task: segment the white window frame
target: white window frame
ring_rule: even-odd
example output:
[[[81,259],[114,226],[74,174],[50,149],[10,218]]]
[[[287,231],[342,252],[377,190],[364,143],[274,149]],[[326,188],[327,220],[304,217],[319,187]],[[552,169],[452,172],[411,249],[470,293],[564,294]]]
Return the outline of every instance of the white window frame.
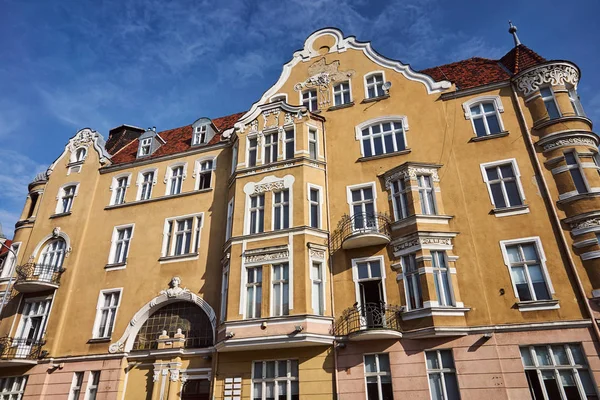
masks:
[[[488,178],[486,169],[492,167],[498,167],[503,165],[510,164],[512,167],[513,172],[523,207],[526,201],[524,190],[522,186],[520,171],[515,157],[510,159],[506,159],[480,164],[480,168],[484,182],[487,188],[491,203],[494,208],[498,209],[498,207],[495,203],[490,182]],[[506,204],[508,204],[508,195],[504,183],[507,178],[502,178],[500,181],[503,194]],[[506,208],[516,207],[514,206],[507,206]]]
[[[509,277],[511,281],[515,298],[520,301],[516,285],[512,277],[511,265],[509,259],[507,248],[509,246],[521,244],[525,244],[534,243],[538,254],[543,275],[549,292],[551,296],[555,293],[546,264],[546,258],[540,237],[536,236],[534,237],[530,237],[506,240],[500,241],[500,245],[504,263],[508,270]],[[535,297],[535,293],[530,286],[532,293]],[[530,279],[527,283],[531,284]]]
[[[158,181],[158,168],[147,168],[138,172],[137,178],[135,184],[138,188],[135,198],[136,201],[144,200],[148,200],[152,198],[153,187],[155,186]],[[154,174],[150,183],[150,197],[147,199],[142,199],[142,193],[144,189],[144,183],[146,183],[143,176],[150,173]]]
[[[429,377],[430,374],[439,374],[442,387],[443,398],[447,400],[448,396],[444,374],[449,373],[453,374],[456,380],[456,384],[457,390],[460,397],[460,388],[458,384],[458,376],[456,369],[456,365],[454,355],[452,350],[448,349],[436,349],[432,350],[428,350],[423,352],[425,359],[426,370],[427,376],[428,386],[431,398],[433,398],[431,387],[431,383]],[[427,366],[427,352],[435,352],[437,357],[439,368],[437,369],[429,369]],[[449,351],[452,357],[454,368],[447,368],[443,367],[441,355],[441,351]]]
[[[310,88],[312,89],[307,89],[299,92],[300,100],[300,104],[301,104],[307,108],[309,112],[314,112],[319,110],[318,90],[314,88]],[[314,97],[310,95],[307,99],[303,98],[305,93],[313,93],[314,91]],[[312,105],[312,103],[313,98],[316,102],[316,109],[312,109],[311,103]],[[308,105],[305,104],[305,100],[309,101],[308,102]]]
[[[132,173],[126,172],[128,173],[123,173],[116,175],[112,178],[112,183],[110,187],[111,192],[112,192],[110,200],[110,205],[126,204],[127,190],[130,186]],[[123,202],[121,203],[116,203],[118,192],[119,194],[119,188],[122,188],[118,184],[119,180],[126,177],[126,183],[124,187]]]
[[[255,167],[259,165],[259,160],[262,164],[262,154],[259,154],[259,148],[261,147],[259,139],[257,135],[253,135],[251,136],[247,136],[246,141],[246,159],[245,161],[246,167],[250,168]],[[254,165],[251,165],[250,158],[250,153],[253,148],[255,150]],[[256,141],[256,146],[251,148],[251,143],[252,139]]]
[[[68,400],[78,400],[80,396],[83,385],[84,375],[85,373],[82,371],[77,371],[73,373],[72,383],[70,388]],[[75,394],[75,391],[77,391],[77,394]]]
[[[0,378],[0,388],[9,387],[9,384],[12,382],[8,391],[4,392],[0,392],[0,399],[13,400],[19,400],[23,399],[27,384],[28,376],[5,376]]]
[[[352,191],[360,189],[368,188],[370,187],[372,191],[373,195],[373,199],[372,199],[374,207],[374,211],[373,211],[376,216],[377,212],[377,195],[376,186],[375,182],[367,182],[365,183],[351,185],[346,187],[347,191],[347,201],[349,208],[349,214],[352,218],[354,215],[352,196]]]
[[[73,207],[74,201],[77,196],[79,192],[80,182],[70,182],[65,184],[60,187],[56,198],[57,202],[56,206],[55,213],[56,214],[70,213]],[[69,208],[67,211],[63,211],[63,199],[67,196],[66,189],[70,187],[75,187],[74,193],[72,194]]]
[[[401,123],[405,148],[403,149],[391,152],[385,152],[379,155],[375,154],[373,141],[371,132],[369,135],[372,152],[372,155],[367,157],[374,157],[396,154],[402,151],[410,150],[407,138],[407,133],[409,130],[409,125],[407,116],[403,115],[388,115],[370,119],[355,126],[355,140],[359,142],[361,157],[366,157],[364,152],[362,131],[367,128],[371,129],[372,126],[379,125],[386,123]],[[393,140],[397,148],[399,147],[396,141],[395,135],[393,135]],[[382,135],[381,133],[376,135]]]
[[[339,106],[350,104],[353,102],[352,90],[352,86],[351,81],[350,79],[347,80],[338,82],[332,85],[332,93],[333,105],[334,107]],[[342,102],[340,104],[336,104],[335,97],[336,99],[336,94],[341,94],[341,98]],[[349,85],[347,90],[342,89],[336,91],[336,87],[340,87],[345,84]],[[344,93],[346,93],[346,91],[349,95],[349,100],[350,101],[346,102],[343,101],[344,97]]]
[[[113,269],[124,269],[127,263],[128,254],[129,254],[133,237],[134,236],[135,224],[131,223],[117,226],[114,227],[111,239],[111,246],[108,261],[108,265],[123,264],[123,266],[116,268],[110,268]],[[117,245],[119,241],[118,237],[120,231],[131,228],[131,233],[128,240],[127,250],[125,254],[125,261],[117,263],[116,260],[116,253]]]
[[[378,255],[380,256],[375,256],[359,258],[354,258],[351,260],[352,268],[352,274],[355,287],[355,293],[356,303],[362,306],[361,302],[360,289],[359,282],[372,280],[381,279],[383,303],[387,304],[386,283],[386,268],[384,259],[383,255]],[[380,261],[381,277],[379,278],[371,278],[373,277],[359,279],[358,274],[358,263],[371,262],[372,261]],[[372,273],[369,267],[369,275]]]
[[[290,268],[289,261],[278,261],[271,264],[270,287],[270,316],[275,317],[288,316],[291,304],[290,300],[291,288]],[[276,313],[275,306],[275,285],[280,285],[279,299],[281,307],[280,313]],[[288,306],[288,310],[286,314],[284,311],[284,289],[286,283],[287,284]],[[275,268],[282,268],[280,280],[275,280]],[[284,279],[283,269],[287,267],[288,274],[288,278]]]
[[[280,134],[279,130],[275,130],[275,131],[263,134],[263,137],[261,138],[262,148],[261,157],[262,155],[261,163],[264,165],[275,163],[279,160],[280,146]],[[270,162],[266,160],[266,155],[269,154],[271,158]],[[271,142],[267,144],[266,137],[270,137]]]
[[[184,193],[183,186],[184,182],[187,177],[187,162],[178,162],[180,163],[173,164],[168,166],[165,175],[164,182],[166,185],[166,189],[165,196],[173,196]],[[174,179],[174,170],[182,166],[181,185],[181,190],[179,193],[171,194],[171,187],[173,183]]]
[[[10,278],[14,272],[14,267],[16,266],[22,242],[14,242],[9,246],[14,252],[7,251],[6,256],[4,259],[4,263],[2,264],[2,268],[0,272],[0,281],[10,279]]]
[[[547,86],[540,87],[540,96],[544,104],[545,109],[547,112],[549,119],[554,119],[561,118],[563,115],[556,99],[556,95],[554,91],[551,86],[547,85]],[[552,118],[549,113],[546,104],[547,101],[553,101],[555,106],[557,110],[558,115],[556,118]],[[544,89],[549,89],[551,93],[551,96],[548,96],[544,97],[542,93],[543,88]]]
[[[227,212],[226,232],[225,239],[226,241],[230,239],[232,237],[233,227],[234,204],[234,198],[233,196],[229,202],[228,201]]]
[[[236,141],[232,148],[232,157],[230,175],[234,175],[233,174],[236,170],[238,162],[239,142],[240,141]]]
[[[319,159],[319,132],[317,128],[310,126],[309,125],[309,129],[307,137],[307,153],[309,158],[315,160]],[[315,147],[315,157],[313,158],[311,157],[310,152],[311,143],[314,143]],[[311,139],[311,132],[315,132],[315,140]]]
[[[219,314],[219,320],[222,324],[226,320],[228,303],[229,285],[230,268],[229,261],[223,267],[222,273],[221,292],[221,298]]]
[[[316,258],[310,257],[310,269],[311,291],[311,305],[314,315],[325,315],[326,307],[326,291],[325,287],[326,281],[325,260]],[[320,301],[321,310],[315,309],[314,299],[315,285],[318,285],[319,289],[318,298]],[[320,278],[314,276],[313,272],[313,268],[315,265],[319,265]]]
[[[141,139],[138,151],[138,157],[143,157],[151,155],[152,151],[152,143],[153,137],[146,137],[148,138]],[[148,151],[146,154],[143,149],[147,149]]]
[[[493,103],[495,111],[498,121],[500,129],[500,132],[496,133],[497,134],[505,132],[505,129],[501,115],[505,111],[500,96],[489,95],[487,96],[481,96],[473,98],[463,103],[462,104],[465,119],[471,121],[472,128],[475,135],[477,138],[477,133],[474,121],[472,117],[471,111],[471,107],[479,104],[488,103]],[[490,132],[487,122],[486,118],[482,118],[484,119],[484,125],[486,128],[486,136],[490,136]]]
[[[592,189],[585,174],[584,168],[578,153],[577,150],[569,150],[563,152],[563,156],[565,160],[565,170],[569,171],[570,178],[573,183],[574,187],[575,187],[574,194],[580,194],[591,193]],[[579,192],[571,171],[576,169],[580,171],[583,183],[586,188],[586,192]],[[567,154],[572,154],[577,164],[569,164],[567,161]]]
[[[571,87],[567,87],[568,93],[569,98],[573,107],[574,113],[578,116],[582,117],[586,117],[586,115],[582,105],[576,88],[572,86]]]
[[[368,92],[369,86],[370,84],[366,81],[370,78],[375,75],[381,75],[382,77],[382,85],[386,82],[385,71],[381,70],[376,70],[378,71],[372,71],[364,75],[363,79],[364,89],[364,98],[367,99],[373,99],[385,97],[386,93],[385,89],[382,88],[383,94],[370,97]]]
[[[246,234],[252,234],[265,232],[265,217],[266,197],[264,192],[253,195],[247,195],[246,219],[247,221]],[[255,219],[256,225],[256,232],[252,232],[252,211],[256,211]],[[262,232],[259,230],[260,214],[260,210],[264,211],[262,220],[263,230]],[[252,207],[252,200],[253,196],[257,198],[257,207]],[[263,198],[263,205],[261,206],[258,198],[262,196]]]
[[[85,397],[84,400],[96,400],[98,392],[100,382],[101,370],[91,371],[88,375],[88,381],[86,387]],[[98,382],[94,383],[94,377],[97,376]],[[93,395],[92,393],[93,390]]]
[[[208,124],[205,124],[194,127],[192,145],[197,145],[204,144],[208,143],[208,136],[209,132],[208,128]]]
[[[423,293],[423,289],[421,283],[421,273],[415,252],[403,254],[400,258],[402,269],[402,277],[404,286],[406,306],[406,310],[410,311],[424,308]],[[415,297],[415,307],[411,307],[411,299],[416,293],[410,290],[408,281],[410,280],[413,286],[414,290],[418,291],[419,297]],[[408,258],[414,262],[414,270],[409,272],[409,268],[405,264],[405,257]]]
[[[193,177],[196,179],[195,186],[195,190],[206,190],[214,188],[214,181],[216,177],[217,157],[215,156],[211,156],[209,157],[204,157],[196,160],[195,164],[194,173]],[[200,182],[203,175],[210,174],[210,184],[208,188],[200,189]],[[211,163],[211,169],[203,169],[203,165],[209,162]]]
[[[447,254],[445,250],[431,250],[432,274],[433,279],[437,284],[440,296],[436,293],[436,298],[438,306],[443,307],[456,307],[456,302],[452,280],[452,275]],[[444,287],[442,273],[444,269],[439,265],[434,254],[441,254],[444,263],[446,275],[447,276],[449,293],[446,293],[446,288]],[[446,304],[446,297],[448,297],[451,304]]]
[[[199,249],[201,242],[201,235],[204,222],[204,212],[200,213],[190,214],[166,218],[164,223],[163,232],[163,239],[161,253],[161,257],[198,257]],[[190,243],[190,253],[175,255],[174,252],[176,240],[176,234],[175,236],[177,222],[187,219],[192,219]]]
[[[393,392],[393,381],[391,377],[391,361],[389,357],[389,353],[363,353],[364,376],[365,390],[365,394],[368,395],[368,388],[367,377],[377,377],[378,397],[381,400],[383,399],[381,376],[386,376],[390,377],[390,384]],[[366,372],[366,356],[375,356],[376,372]],[[388,358],[390,369],[390,371],[381,371],[380,363],[379,358],[380,355],[386,355]]]
[[[435,184],[433,179],[433,175],[426,173],[419,173],[416,175],[417,185],[417,192],[419,196],[419,199],[421,215],[439,215],[439,211],[437,202],[437,198]],[[423,190],[423,198],[427,199],[426,198],[427,192],[431,190],[432,196],[433,204],[429,204],[429,202],[421,202],[421,193]],[[421,177],[426,177],[424,176],[428,176],[430,181],[431,187],[421,186]],[[422,211],[425,209],[425,212]]]
[[[323,229],[323,187],[309,183],[307,185],[308,216],[309,216],[308,222],[308,226],[317,229]],[[311,190],[316,190],[318,195],[318,199],[316,205],[318,209],[317,223],[317,227],[312,227],[312,207],[315,203],[311,198]]]
[[[263,317],[262,312],[263,305],[264,301],[264,290],[263,286],[264,280],[264,273],[265,267],[262,265],[246,265],[242,270],[244,274],[242,282],[243,291],[244,291],[242,298],[243,298],[243,313],[244,319],[255,319]],[[259,285],[257,281],[250,283],[248,281],[248,270],[251,269],[256,270],[260,269],[261,279]],[[248,292],[248,287],[254,287],[253,294],[253,315],[248,315],[248,307],[249,303]],[[261,302],[261,306],[259,310],[260,315],[254,315],[254,311],[256,311],[257,287],[261,287],[261,293],[260,298]],[[258,273],[254,271],[255,275]]]
[[[54,294],[49,296],[28,298],[24,300],[22,306],[19,307],[19,322],[15,334],[15,339],[26,339],[23,335],[28,329],[26,325],[28,324],[32,316],[37,317],[42,316],[38,337],[34,340],[39,341],[44,337],[49,319],[52,310]],[[33,314],[29,313],[25,314],[24,312],[26,304],[30,304],[32,303],[46,303],[44,306],[44,312],[40,314],[40,313]],[[14,343],[13,346],[18,344]]]
[[[283,130],[281,138],[282,143],[282,152],[284,160],[290,160],[295,157],[296,147],[296,133],[295,126],[293,126]],[[291,150],[291,154],[288,154],[287,144],[291,141],[293,145],[293,149]],[[287,136],[288,132],[292,132],[292,137],[290,140]]]
[[[261,385],[262,400],[266,400],[266,384],[272,382],[274,387],[273,394],[275,399],[279,399],[279,382],[286,382],[286,386],[287,400],[292,400],[292,381],[298,382],[298,393],[300,393],[300,380],[298,376],[291,376],[292,366],[292,361],[296,361],[296,368],[298,372],[300,369],[300,362],[296,359],[288,359],[286,360],[258,360],[252,361],[252,382],[250,388],[250,392],[252,393],[251,398],[254,399],[254,385],[260,383]],[[280,361],[286,361],[286,373],[285,377],[280,377],[278,373],[280,371],[274,371],[274,375],[278,375],[275,378],[267,378],[265,373],[267,369],[265,364],[268,362],[274,362],[277,370]],[[255,363],[262,363],[262,379],[254,379],[254,373]],[[299,371],[297,375],[300,375]]]
[[[276,191],[272,191],[272,200],[271,227],[271,231],[288,229],[293,227],[292,220],[292,195],[291,188],[286,188]],[[288,227],[284,227],[285,213],[284,208],[287,204],[288,208]],[[278,227],[275,226],[275,216],[278,212],[280,219],[280,226]],[[287,203],[284,199],[284,192],[288,191],[288,200]],[[280,202],[276,204],[276,196],[278,193],[280,196]]]
[[[400,177],[391,181],[390,180],[389,189],[390,193],[389,198],[392,204],[392,208],[395,221],[399,221],[404,219],[411,215],[408,207],[409,203],[408,197],[408,193],[411,192],[411,186],[405,181],[404,177]],[[406,215],[403,215],[402,210],[399,210],[396,202],[396,198],[399,198],[400,203],[404,203],[404,210],[406,211]],[[397,182],[400,189],[397,193],[394,187],[394,183]]]
[[[97,303],[95,320],[93,325],[92,338],[97,339],[104,339],[111,338],[115,328],[117,321],[118,311],[123,298],[123,287],[117,288],[105,289],[101,290],[99,294]],[[106,294],[118,293],[119,293],[118,303],[114,308],[114,312],[113,325],[110,329],[107,336],[101,336],[97,335],[102,316],[103,302]],[[107,317],[107,321],[109,320]]]
[[[73,153],[73,157],[72,162],[83,162],[87,157],[88,151],[86,147],[78,147]],[[81,157],[79,157],[80,150],[81,151],[83,151],[83,156]]]

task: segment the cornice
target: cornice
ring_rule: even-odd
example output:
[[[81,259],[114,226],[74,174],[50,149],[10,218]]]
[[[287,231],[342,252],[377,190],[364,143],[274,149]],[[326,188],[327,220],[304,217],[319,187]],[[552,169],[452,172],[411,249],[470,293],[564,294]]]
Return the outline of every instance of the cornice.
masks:
[[[528,96],[537,91],[544,85],[549,85],[554,86],[568,83],[572,85],[576,88],[580,78],[580,70],[575,64],[565,61],[555,60],[557,61],[551,61],[531,67],[513,77],[512,80],[516,83],[516,87],[523,96]]]

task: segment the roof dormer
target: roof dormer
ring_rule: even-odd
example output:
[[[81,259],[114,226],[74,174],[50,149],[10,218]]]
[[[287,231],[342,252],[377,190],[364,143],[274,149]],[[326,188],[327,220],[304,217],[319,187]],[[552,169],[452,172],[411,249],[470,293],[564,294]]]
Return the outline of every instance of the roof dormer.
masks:
[[[210,142],[210,141],[216,133],[217,131],[211,120],[208,118],[203,117],[195,121],[192,125],[192,146],[198,146],[205,145]]]
[[[139,158],[146,157],[152,155],[165,141],[160,137],[156,131],[156,127],[152,127],[147,129],[139,138],[139,144],[137,156]]]

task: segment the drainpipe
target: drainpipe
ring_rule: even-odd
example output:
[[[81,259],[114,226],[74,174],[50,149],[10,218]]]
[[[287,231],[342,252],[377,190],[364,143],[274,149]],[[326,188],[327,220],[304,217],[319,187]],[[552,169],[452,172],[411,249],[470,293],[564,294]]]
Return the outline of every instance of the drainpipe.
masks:
[[[325,124],[323,120],[322,124],[323,138],[323,152],[326,164],[325,167],[325,192],[327,199],[327,204],[326,208],[327,214],[328,238],[328,244],[330,243],[332,226],[331,224],[330,203],[327,164],[328,160],[327,155],[327,145],[325,131]],[[331,308],[332,316],[334,319],[333,329],[335,326],[335,307],[333,291],[334,291],[333,274],[332,268],[333,264],[333,256],[331,253],[331,246],[328,246],[329,273]],[[339,387],[337,349],[335,337],[335,328],[334,330],[333,334],[334,338],[333,344],[334,356],[334,370],[335,392],[335,400],[339,399]]]
[[[513,82],[511,82],[512,95],[517,107],[519,118],[525,132],[526,145],[534,162],[534,167],[541,183],[542,195],[548,204],[550,209],[553,223],[559,233],[559,242],[564,249],[567,257],[569,267],[575,279],[578,291],[584,301],[585,307],[591,318],[593,329],[596,337],[600,342],[600,329],[597,324],[594,317],[593,311],[590,305],[582,283],[580,278],[570,249],[562,228],[560,222],[555,206],[550,194],[546,180],[543,174],[543,170],[537,155],[531,136],[531,132],[527,125],[519,99]]]

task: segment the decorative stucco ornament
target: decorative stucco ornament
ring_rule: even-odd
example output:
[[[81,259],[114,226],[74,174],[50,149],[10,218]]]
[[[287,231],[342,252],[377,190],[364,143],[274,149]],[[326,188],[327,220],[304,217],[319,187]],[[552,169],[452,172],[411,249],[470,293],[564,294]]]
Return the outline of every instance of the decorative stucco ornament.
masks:
[[[270,191],[276,191],[281,190],[285,188],[285,185],[284,180],[280,180],[273,182],[269,182],[261,184],[256,184],[254,188],[254,194],[258,194]]]
[[[338,60],[334,61],[328,65],[325,58],[322,58],[308,67],[309,77],[303,82],[297,83],[294,87],[294,91],[300,91],[311,88],[318,88],[318,101],[321,106],[325,106],[331,103],[329,86],[334,82],[344,81],[354,75],[355,70],[339,71],[340,61]]]
[[[562,85],[568,83],[577,88],[579,78],[579,73],[577,69],[570,64],[562,63],[554,63],[556,64],[545,65],[531,70],[520,76],[516,80],[518,89],[526,96],[538,90],[545,85],[553,85],[551,86]]]
[[[578,146],[576,145],[591,146],[597,148],[596,141],[590,138],[586,137],[572,137],[570,138],[560,139],[547,143],[543,145],[543,150],[548,151],[558,147],[569,146]]]
[[[169,298],[176,297],[184,293],[189,293],[190,291],[189,289],[180,287],[181,282],[181,278],[178,276],[174,276],[171,280],[169,286],[171,286],[167,289],[161,291],[160,294],[164,294]]]
[[[574,229],[582,229],[600,226],[600,218],[590,218],[592,219],[587,219],[583,221],[572,224],[571,223],[571,228]]]

